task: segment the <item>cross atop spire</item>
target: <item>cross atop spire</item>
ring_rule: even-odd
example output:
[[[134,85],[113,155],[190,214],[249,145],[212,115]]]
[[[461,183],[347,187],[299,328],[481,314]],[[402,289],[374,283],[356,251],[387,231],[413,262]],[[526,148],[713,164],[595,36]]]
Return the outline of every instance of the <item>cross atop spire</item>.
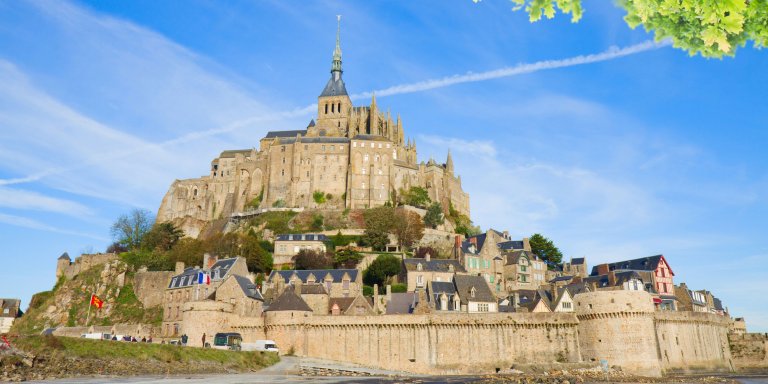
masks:
[[[333,55],[332,67],[331,72],[337,72],[342,73],[342,54],[340,46],[340,23],[341,15],[337,15],[337,29],[336,44]]]

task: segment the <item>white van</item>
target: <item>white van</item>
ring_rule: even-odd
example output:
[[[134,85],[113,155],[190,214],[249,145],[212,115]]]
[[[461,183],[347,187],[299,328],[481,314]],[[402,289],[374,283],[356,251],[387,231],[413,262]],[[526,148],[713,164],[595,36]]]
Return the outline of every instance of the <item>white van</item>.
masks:
[[[242,351],[255,351],[274,352],[279,354],[279,350],[274,340],[257,340],[253,343],[242,343]]]

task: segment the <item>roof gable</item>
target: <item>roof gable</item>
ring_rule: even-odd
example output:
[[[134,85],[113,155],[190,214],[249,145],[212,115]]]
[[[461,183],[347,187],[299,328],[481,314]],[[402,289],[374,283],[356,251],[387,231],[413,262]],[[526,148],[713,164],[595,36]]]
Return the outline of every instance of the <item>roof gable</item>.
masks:
[[[312,310],[306,302],[294,292],[293,288],[286,288],[278,298],[273,301],[265,311],[301,311],[312,312]]]

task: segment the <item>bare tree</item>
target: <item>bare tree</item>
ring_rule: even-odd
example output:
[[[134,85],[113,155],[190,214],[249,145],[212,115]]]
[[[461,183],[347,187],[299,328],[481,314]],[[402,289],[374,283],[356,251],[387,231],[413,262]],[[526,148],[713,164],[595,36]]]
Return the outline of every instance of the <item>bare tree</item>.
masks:
[[[152,213],[146,210],[135,209],[127,214],[121,215],[111,227],[110,231],[115,241],[123,245],[131,250],[139,249],[144,236],[152,227],[154,220]]]

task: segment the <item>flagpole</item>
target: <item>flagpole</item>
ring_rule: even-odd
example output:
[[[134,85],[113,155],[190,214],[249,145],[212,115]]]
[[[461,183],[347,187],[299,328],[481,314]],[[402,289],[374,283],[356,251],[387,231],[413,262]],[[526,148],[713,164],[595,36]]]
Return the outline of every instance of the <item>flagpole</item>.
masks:
[[[94,294],[92,292],[92,294],[88,301],[88,312],[85,326],[88,327],[89,318]]]

